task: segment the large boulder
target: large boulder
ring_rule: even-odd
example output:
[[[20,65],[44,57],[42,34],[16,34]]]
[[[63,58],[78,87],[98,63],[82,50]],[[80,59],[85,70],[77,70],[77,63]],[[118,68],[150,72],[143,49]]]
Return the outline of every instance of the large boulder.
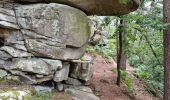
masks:
[[[91,35],[90,25],[89,20],[85,12],[80,9],[67,5],[55,3],[28,3],[20,4],[15,2],[15,3],[11,0],[1,0],[0,3],[0,78],[14,81],[25,84],[38,85],[36,84],[51,85],[48,83],[52,83],[59,91],[63,91],[65,86],[77,86],[84,85],[85,82],[89,81],[91,77],[94,69],[90,66],[90,62],[83,62],[78,60],[84,55],[86,46],[88,42]],[[52,88],[46,87],[37,86],[35,87],[37,91],[50,92],[52,91]],[[94,95],[88,94],[86,95],[89,96],[95,97]],[[70,62],[73,63],[70,69]]]
[[[103,15],[105,16],[110,15],[114,15],[118,16],[126,14],[135,10],[136,10],[141,2],[141,0],[14,0],[14,2],[18,2],[22,3],[25,2],[29,3],[42,2],[48,3],[52,2],[66,4],[76,8],[78,8],[85,12],[89,15]]]
[[[90,31],[88,23],[88,19],[86,15],[86,14],[79,10],[69,6],[52,3],[50,4],[42,4],[24,5],[16,7],[15,8],[16,16],[17,20],[22,32],[25,36],[25,40],[26,46],[29,52],[30,52],[36,56],[53,58],[54,59],[68,60],[69,59],[78,59],[83,55],[85,51],[84,47],[88,40],[90,35]]]
[[[0,58],[4,58],[5,59],[14,57],[16,58],[37,56],[35,57],[43,57],[47,58],[64,60],[79,59],[84,54],[86,45],[89,39],[90,35],[90,29],[87,16],[85,13],[78,9],[65,5],[55,3],[52,3],[48,4],[33,4],[25,5],[13,4],[13,9],[4,8],[0,8],[0,46],[1,44],[0,53]]]
[[[49,38],[46,40],[52,40],[49,42],[55,42],[59,44],[59,43],[64,45],[63,46],[81,47],[82,46],[86,43],[89,37],[90,31],[88,23],[88,19],[86,15],[86,14],[79,10],[69,6],[53,3],[49,4],[40,4],[24,5],[16,7],[15,8],[16,15],[18,22],[19,25],[21,29],[25,29],[22,32],[25,34],[31,36],[29,35],[32,31],[35,35],[45,36],[43,37]],[[31,30],[31,32],[27,31],[30,30]],[[57,44],[54,45],[57,46]]]

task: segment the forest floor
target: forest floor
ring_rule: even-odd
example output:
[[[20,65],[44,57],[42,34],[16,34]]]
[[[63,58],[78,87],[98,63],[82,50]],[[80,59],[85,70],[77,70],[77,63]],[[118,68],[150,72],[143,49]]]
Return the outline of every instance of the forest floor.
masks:
[[[94,65],[95,71],[93,77],[91,81],[91,87],[96,95],[100,97],[101,99],[102,100],[162,100],[159,98],[154,96],[146,91],[146,85],[144,85],[144,82],[140,81],[142,80],[136,78],[134,81],[134,91],[130,93],[125,86],[121,82],[121,86],[119,88],[116,84],[117,73],[116,70],[116,63],[113,61],[109,61],[111,62],[106,61],[102,56],[98,55],[97,55],[93,62],[93,67]],[[127,64],[127,70],[129,73],[133,73],[134,69]]]

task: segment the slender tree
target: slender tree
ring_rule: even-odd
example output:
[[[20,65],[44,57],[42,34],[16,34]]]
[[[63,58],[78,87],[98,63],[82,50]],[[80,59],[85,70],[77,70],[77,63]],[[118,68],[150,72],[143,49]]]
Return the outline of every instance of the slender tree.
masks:
[[[126,53],[126,43],[127,35],[126,30],[127,26],[127,22],[123,17],[122,21],[122,25],[121,29],[122,35],[122,50],[120,62],[120,69],[122,70],[126,70],[126,62],[127,58]]]
[[[120,83],[121,73],[120,69],[121,65],[120,67],[121,63],[121,57],[122,53],[121,55],[122,51],[122,29],[123,19],[120,19],[120,24],[118,28],[118,33],[119,31],[118,36],[118,40],[117,38],[118,42],[117,40],[118,44],[118,45],[117,51],[118,50],[117,54],[118,52],[117,57],[117,81],[116,83],[119,87],[120,85]]]
[[[170,100],[170,29],[168,29],[168,27],[165,27],[164,32],[164,100]],[[170,24],[170,0],[163,0],[163,9],[164,21],[164,25],[168,25],[169,26]]]
[[[120,19],[120,24],[118,28],[119,32],[118,30],[119,34],[118,32],[117,44],[118,42],[117,47],[117,73],[118,71],[117,80],[117,85],[120,86],[120,76],[121,78],[120,74],[121,76],[121,71],[119,70],[126,70],[126,55],[125,51],[126,47],[125,49],[126,37],[126,33],[125,35],[126,31],[125,33],[126,23],[125,21],[122,16]]]

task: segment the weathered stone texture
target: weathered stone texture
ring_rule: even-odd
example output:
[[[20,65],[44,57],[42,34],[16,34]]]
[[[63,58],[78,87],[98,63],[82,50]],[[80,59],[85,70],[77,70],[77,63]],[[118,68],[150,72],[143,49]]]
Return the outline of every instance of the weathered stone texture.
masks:
[[[92,67],[91,61],[85,61],[77,60],[73,60],[71,63],[70,69],[71,69],[70,73],[70,77],[71,77],[85,81],[89,81],[91,78],[93,74],[94,70],[93,65]]]
[[[56,3],[60,3],[72,6],[73,7],[78,8],[85,12],[89,15],[100,15],[105,16],[109,15],[111,16],[115,15],[113,16],[118,16],[122,15],[127,14],[137,9],[142,0],[14,0],[14,2],[20,2],[18,3],[25,2],[29,3],[44,2],[49,3],[51,2]]]
[[[32,56],[41,57],[45,57],[55,59],[67,60],[74,59],[78,59],[84,54],[85,50],[85,45],[87,42],[90,36],[90,31],[88,23],[88,19],[85,13],[75,8],[64,5],[53,3],[49,3],[51,4],[41,4],[21,5],[17,5],[16,3],[13,9],[15,10],[12,10],[1,8],[0,15],[0,28],[3,28],[8,29],[9,33],[10,33],[8,37],[5,38],[7,44],[12,45],[14,46],[10,47],[2,47],[1,50],[6,52],[5,54],[0,56],[4,57],[8,54],[12,56],[13,57],[28,57]],[[6,34],[2,32],[1,34]]]
[[[70,60],[80,59],[83,55],[85,51],[85,48],[90,36],[90,29],[87,16],[85,13],[78,9],[65,5],[55,3],[45,4],[34,4],[24,5],[13,3],[12,4],[11,8],[6,7],[10,5],[10,2],[4,1],[0,9],[0,69],[3,69],[11,73],[11,74],[19,76],[20,80],[25,83],[30,84],[35,84],[50,80],[53,80],[58,83],[63,84],[60,82],[68,80],[69,75],[70,71]]]
[[[69,73],[70,65],[69,63],[63,63],[63,68],[59,70],[56,71],[54,76],[53,79],[55,82],[60,82],[64,80],[67,80],[68,78]]]
[[[85,61],[79,60],[85,53],[85,49],[90,37],[93,36],[94,29],[90,29],[89,20],[86,15],[91,15],[95,14],[100,15],[121,15],[126,14],[137,9],[138,5],[139,7],[140,0],[125,0],[126,2],[119,0],[57,0],[1,0],[0,3],[0,78],[10,79],[10,77],[14,76],[23,83],[30,84],[39,84],[48,81],[54,82],[59,91],[63,91],[65,89],[64,86],[81,86],[89,82],[93,74],[94,69],[93,68],[90,60]],[[87,88],[72,90],[76,93],[73,94],[75,100],[83,99],[92,100],[99,100],[99,98],[92,94],[92,91]],[[46,88],[38,87],[40,91],[43,90],[49,90]]]

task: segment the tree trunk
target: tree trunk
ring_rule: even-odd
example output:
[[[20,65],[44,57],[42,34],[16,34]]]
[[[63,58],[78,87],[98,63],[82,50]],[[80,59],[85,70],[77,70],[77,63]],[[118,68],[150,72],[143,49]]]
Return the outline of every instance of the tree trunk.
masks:
[[[119,86],[120,86],[120,82],[121,74],[120,68],[121,66],[120,65],[121,61],[121,57],[122,53],[121,55],[122,51],[122,29],[123,19],[120,19],[120,24],[118,28],[119,32],[118,37],[118,41],[119,45],[118,48],[119,46],[118,50],[117,63],[117,80],[116,84]]]
[[[164,100],[170,100],[170,29],[166,29],[168,28],[164,29]],[[164,0],[163,3],[164,7],[163,8],[164,20],[164,24],[166,24],[170,23],[170,0]]]
[[[124,20],[123,19],[122,17],[120,20],[120,24],[118,28],[119,32],[118,39],[117,38],[119,46],[118,44],[117,46],[117,52],[118,50],[117,55],[117,74],[118,72],[117,79],[117,85],[120,86],[121,71],[119,70],[126,70],[126,51],[125,53],[126,49],[125,51],[126,47],[125,48],[126,44],[125,46],[126,42],[126,33],[125,35],[126,31],[125,33],[126,24]]]
[[[126,53],[126,42],[127,36],[126,31],[127,23],[123,18],[122,21],[123,19],[122,24],[121,30],[122,34],[122,50],[120,64],[120,69],[122,70],[126,70],[126,62],[127,58]]]
[[[124,49],[123,49],[122,50],[120,63],[120,69],[122,70],[126,70],[126,63],[127,57]],[[123,48],[123,45],[122,47]]]

